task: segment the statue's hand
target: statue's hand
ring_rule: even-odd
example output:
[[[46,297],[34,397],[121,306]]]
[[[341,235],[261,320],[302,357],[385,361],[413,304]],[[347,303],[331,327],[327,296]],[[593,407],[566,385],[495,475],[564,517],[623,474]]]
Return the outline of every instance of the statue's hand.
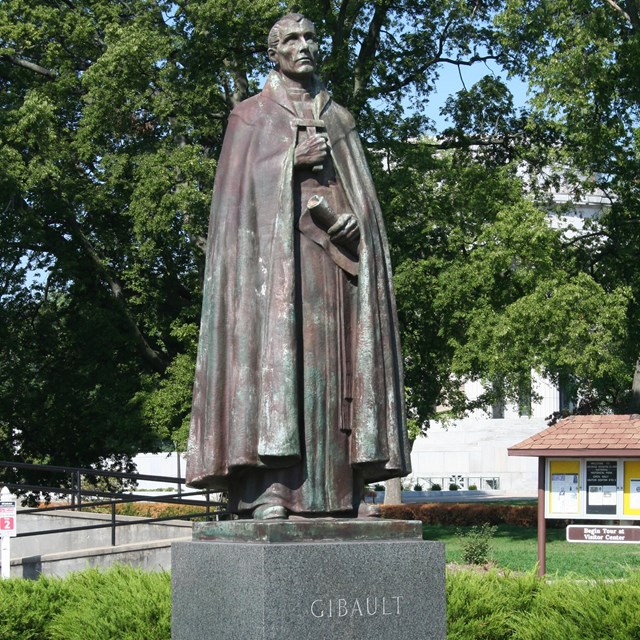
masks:
[[[337,220],[327,231],[331,239],[334,243],[350,247],[357,247],[360,239],[360,231],[357,219],[352,213],[344,213],[339,216]]]
[[[329,146],[326,134],[314,134],[296,146],[294,163],[296,167],[321,165],[326,158],[329,150]]]

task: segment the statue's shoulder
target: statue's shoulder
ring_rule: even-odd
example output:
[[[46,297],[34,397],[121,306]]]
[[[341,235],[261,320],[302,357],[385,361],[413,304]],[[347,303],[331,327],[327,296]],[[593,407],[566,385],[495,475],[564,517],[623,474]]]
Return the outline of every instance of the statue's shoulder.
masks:
[[[265,100],[262,94],[257,94],[239,103],[231,112],[229,118],[237,118],[248,125],[254,125],[259,121],[264,112],[265,104]]]
[[[331,101],[327,110],[332,114],[332,119],[346,132],[356,129],[356,123],[351,113],[346,108],[332,100]]]

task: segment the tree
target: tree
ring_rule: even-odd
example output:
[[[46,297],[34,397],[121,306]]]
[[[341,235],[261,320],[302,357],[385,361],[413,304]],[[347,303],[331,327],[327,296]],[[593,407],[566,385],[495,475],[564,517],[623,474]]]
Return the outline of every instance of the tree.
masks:
[[[565,183],[573,187],[577,195],[598,189],[611,198],[611,205],[602,217],[583,232],[565,239],[565,247],[578,257],[582,271],[589,274],[605,291],[627,286],[629,301],[623,350],[629,385],[634,372],[640,371],[640,334],[639,279],[636,257],[640,240],[639,137],[640,84],[638,80],[638,63],[640,51],[640,6],[636,0],[596,2],[589,0],[550,2],[543,0],[510,0],[498,18],[503,44],[515,52],[509,63],[512,72],[528,79],[533,93],[532,105],[538,124],[553,133],[554,145],[537,145],[535,149],[540,165],[545,166],[551,180],[557,182],[559,172]],[[621,411],[640,408],[640,375],[636,374],[634,380],[635,401],[619,391],[602,403]]]
[[[226,116],[236,103],[257,90],[267,69],[265,33],[286,7],[275,1],[229,3],[218,0],[187,2],[88,0],[84,2],[7,0],[0,11],[0,75],[2,108],[0,118],[0,205],[4,213],[0,256],[1,310],[4,318],[1,423],[6,432],[3,457],[90,464],[111,453],[126,455],[161,440],[185,437],[196,337],[208,200]],[[415,105],[426,100],[441,64],[469,64],[493,56],[486,20],[492,4],[375,1],[358,3],[305,3],[299,8],[315,20],[327,44],[322,71],[336,97],[353,111],[373,148],[400,134],[404,139],[421,133],[427,121],[423,114],[405,114],[407,92]]]
[[[186,438],[198,323],[210,191],[227,115],[237,102],[258,91],[267,70],[265,33],[288,6],[279,1],[159,0],[4,0],[0,9],[0,419],[0,447],[5,458],[101,465],[113,453],[125,461],[135,451]],[[457,416],[470,408],[457,383],[464,376],[493,380],[507,394],[514,392],[527,367],[535,366],[556,376],[570,370],[582,383],[617,403],[635,334],[637,281],[622,275],[634,255],[629,237],[612,231],[627,224],[631,201],[619,199],[605,225],[612,242],[564,241],[544,224],[544,207],[533,204],[517,173],[523,161],[535,169],[547,163],[559,140],[577,150],[579,124],[573,137],[541,107],[530,113],[514,113],[508,88],[490,75],[448,102],[453,127],[436,141],[430,138],[429,99],[441,70],[490,61],[527,76],[526,50],[541,56],[532,34],[517,31],[526,6],[489,1],[475,3],[421,0],[305,1],[296,7],[315,21],[324,42],[322,72],[336,100],[352,110],[365,142],[388,221],[407,367],[407,388],[414,435],[427,427],[439,404],[447,403]],[[625,260],[611,254],[615,239],[624,248]],[[633,57],[626,48],[630,75]]]

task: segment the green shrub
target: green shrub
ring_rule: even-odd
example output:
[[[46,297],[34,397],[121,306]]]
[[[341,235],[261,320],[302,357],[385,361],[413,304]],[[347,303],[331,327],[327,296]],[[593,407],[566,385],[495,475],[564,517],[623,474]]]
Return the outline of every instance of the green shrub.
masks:
[[[13,579],[0,582],[0,638],[4,640],[50,640],[48,629],[51,622],[67,605],[70,599],[69,583],[60,579],[43,577],[36,581],[21,579]]]
[[[442,489],[440,484],[436,483],[435,483],[431,485],[430,490],[433,491],[441,491]]]
[[[458,531],[457,534],[462,540],[462,549],[463,561],[467,564],[482,565],[488,562],[491,549],[491,540],[497,530],[497,526],[493,526],[483,522],[482,526],[474,526],[467,532]]]
[[[67,577],[69,598],[65,606],[51,623],[49,639],[56,640],[168,640],[171,634],[170,613],[170,575],[165,572],[147,572],[122,565],[103,572],[93,569]]]
[[[578,580],[566,578],[541,579],[532,574],[501,574],[494,570],[480,573],[466,570],[447,572],[447,640],[610,640],[640,640],[640,571],[622,580]],[[36,581],[17,579],[0,581],[0,640],[170,640],[170,579],[168,573],[149,573],[125,567],[118,567],[102,573],[90,570],[61,579],[42,577]]]
[[[459,487],[458,485],[454,483],[450,483],[449,486],[449,490],[452,491],[456,491],[460,488]]]
[[[419,483],[417,483],[413,486],[413,490],[416,491],[422,491],[423,488],[421,484]]]
[[[468,490],[472,491],[476,491],[478,489],[477,485],[473,484],[471,484],[470,486],[469,484]]]
[[[545,587],[544,582],[533,575],[501,577],[495,570],[480,574],[469,571],[447,572],[446,586],[447,590],[447,640],[509,640],[513,638],[512,620],[514,611],[527,611],[540,590]]]
[[[627,579],[615,581],[578,581],[567,578],[556,578],[549,582],[532,574],[518,575],[499,575],[495,570],[480,574],[470,571],[459,571],[447,573],[447,640],[603,640],[635,640],[640,638],[640,573],[634,573]]]

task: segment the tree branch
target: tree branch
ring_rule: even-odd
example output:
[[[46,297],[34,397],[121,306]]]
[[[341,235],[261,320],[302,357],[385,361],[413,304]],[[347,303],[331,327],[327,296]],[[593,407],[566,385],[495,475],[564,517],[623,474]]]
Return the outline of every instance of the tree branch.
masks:
[[[378,94],[389,93],[400,90],[416,80],[417,77],[425,72],[430,66],[441,63],[452,64],[458,66],[470,66],[478,62],[485,62],[489,60],[497,60],[498,56],[493,55],[481,56],[474,56],[468,60],[458,60],[442,57],[437,55],[419,67],[412,73],[394,83],[383,85],[378,88]]]
[[[624,17],[627,22],[632,23],[632,20],[630,15],[621,7],[613,0],[606,0],[607,3],[617,11],[620,15]]]
[[[379,45],[381,30],[388,11],[390,6],[389,0],[387,0],[377,5],[373,15],[369,23],[367,34],[361,46],[356,63],[354,71],[354,81],[352,97],[354,104],[358,101],[364,92],[366,86],[371,78],[375,55]]]
[[[142,333],[127,306],[124,297],[123,288],[121,284],[114,276],[97,253],[75,219],[71,217],[70,221],[74,232],[79,239],[83,247],[99,273],[105,279],[111,290],[113,298],[125,317],[130,330],[135,339],[139,352],[155,371],[162,374],[166,369],[166,364],[157,351],[152,348]]]
[[[593,232],[575,237],[562,243],[564,247],[568,247],[578,243],[583,240],[594,237],[602,237],[602,236],[606,237],[609,235],[603,231],[596,231],[598,232]]]
[[[0,54],[0,58],[5,59],[14,65],[19,66],[54,80],[57,76],[54,72],[42,66],[11,54],[3,53]]]
[[[236,106],[241,102],[248,97],[249,89],[249,84],[246,73],[243,69],[241,69],[237,62],[226,58],[223,61],[224,66],[228,69],[232,77],[233,85],[233,89],[231,92],[230,87],[227,93],[227,99],[230,110]]]
[[[440,59],[444,51],[444,45],[452,22],[450,18],[444,26],[438,40],[437,50],[433,58],[423,65],[415,72],[406,77],[404,81],[398,81],[395,83],[379,87],[378,94],[387,93],[400,89],[414,81],[417,75],[424,73],[428,67],[435,63],[435,60]],[[410,55],[408,51],[403,55]],[[393,89],[394,86],[398,88]]]
[[[432,142],[426,141],[420,143],[427,146],[445,150],[452,149],[465,148],[471,146],[485,147],[492,146],[505,146],[522,136],[517,136],[489,137],[486,136],[482,137],[478,137],[459,139],[451,139]]]

